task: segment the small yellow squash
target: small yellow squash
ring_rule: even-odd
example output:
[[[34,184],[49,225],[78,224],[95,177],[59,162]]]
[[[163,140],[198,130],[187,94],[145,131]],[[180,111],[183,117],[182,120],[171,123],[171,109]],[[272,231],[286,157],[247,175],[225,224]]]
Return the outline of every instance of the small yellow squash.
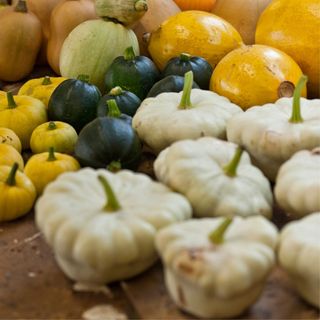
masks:
[[[33,205],[36,198],[36,191],[34,186],[30,179],[23,173],[18,171],[18,165],[16,162],[12,167],[8,166],[0,166],[0,222],[12,220],[21,216],[29,212]]]
[[[12,146],[7,144],[1,143],[0,144],[0,166],[7,165],[7,166],[11,166],[15,163],[18,163],[19,168],[22,172],[24,167],[24,162],[22,157],[20,153]]]
[[[22,149],[27,149],[29,146],[30,138],[33,131],[37,126],[47,121],[47,117],[46,108],[44,104],[39,100],[31,97],[25,96],[13,96],[11,92],[8,92],[6,97],[0,97],[0,127],[5,127],[10,129],[14,131],[18,136],[22,144]]]
[[[14,131],[8,128],[0,127],[0,144],[5,144],[13,146],[19,153],[21,153],[22,145],[21,147],[21,142],[19,138]]]
[[[42,101],[45,105],[47,108],[51,95],[56,88],[59,84],[66,80],[66,78],[60,77],[50,77],[46,76],[46,77],[36,79],[32,79],[26,82],[20,89],[18,93],[18,95],[23,95],[30,96],[37,99]]]
[[[39,125],[33,132],[31,136],[30,145],[31,149],[33,153],[39,153],[47,151],[50,147],[54,147],[54,151],[69,154],[73,154],[74,150],[78,137],[77,133],[74,128],[70,125],[64,122],[56,121],[52,121]]]
[[[45,152],[38,154],[32,156],[27,163],[25,167],[25,174],[30,178],[34,185],[37,191],[37,194],[40,195],[48,184],[53,181],[61,174],[65,172],[72,171],[76,171],[80,169],[80,166],[77,160],[71,156],[59,153],[55,153],[53,147],[49,147],[49,152]]]

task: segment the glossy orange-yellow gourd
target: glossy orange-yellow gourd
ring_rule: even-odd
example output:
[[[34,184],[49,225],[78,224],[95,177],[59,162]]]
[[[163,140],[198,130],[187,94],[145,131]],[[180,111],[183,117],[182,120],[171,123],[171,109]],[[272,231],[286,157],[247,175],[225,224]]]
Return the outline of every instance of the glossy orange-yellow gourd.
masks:
[[[273,0],[262,14],[258,22],[256,33],[256,43],[268,45],[279,49],[285,52],[293,58],[299,65],[302,69],[303,73],[308,76],[308,93],[311,98],[320,98],[320,0]]]
[[[48,40],[47,53],[47,59],[49,64],[54,71],[58,74],[60,74],[59,65],[59,60],[61,48],[64,41],[71,31],[81,23],[85,21],[97,18],[95,10],[94,3],[92,0],[62,0],[54,9],[51,14],[50,27],[50,35]]]
[[[210,86],[210,90],[228,98],[234,103],[245,109],[255,106],[259,106],[268,103],[272,103],[282,97],[289,97],[293,96],[295,85],[302,75],[302,71],[296,62],[289,56],[285,53],[274,48],[262,45],[255,45],[251,46],[244,46],[231,52],[222,59],[216,67],[211,78]],[[302,96],[306,97],[306,86],[302,92]]]
[[[229,52],[237,48],[243,44],[240,34],[236,30],[231,24],[215,15],[201,11],[184,11],[171,17],[161,24],[157,30],[151,34],[150,40],[148,48],[150,54],[154,61],[162,71],[167,61],[173,57],[179,56],[182,52],[190,54],[194,56],[199,56],[206,59],[213,67]]]
[[[215,4],[216,0],[174,0],[176,4],[180,7],[180,9],[184,11],[187,10],[199,10],[211,12]]]

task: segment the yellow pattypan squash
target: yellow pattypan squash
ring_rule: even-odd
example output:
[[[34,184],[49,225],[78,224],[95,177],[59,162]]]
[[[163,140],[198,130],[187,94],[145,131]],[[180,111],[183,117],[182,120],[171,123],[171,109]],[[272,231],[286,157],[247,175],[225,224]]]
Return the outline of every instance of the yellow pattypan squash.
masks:
[[[46,108],[44,104],[39,100],[31,97],[25,96],[13,96],[11,92],[8,92],[6,97],[0,97],[0,127],[6,127],[14,131],[18,136],[22,144],[22,149],[26,149],[29,147],[30,139],[32,133],[35,128],[39,125],[47,121],[47,117]]]
[[[12,166],[15,162],[18,163],[19,168],[22,172],[24,167],[24,162],[22,157],[20,153],[12,146],[7,144],[1,143],[0,144],[0,165],[3,166],[3,165]]]
[[[12,167],[8,166],[0,166],[0,221],[7,221],[12,220],[25,214],[30,211],[36,198],[36,191],[34,186],[29,178],[23,173],[18,171],[18,165],[16,162]]]
[[[19,138],[14,131],[8,128],[0,127],[0,144],[5,144],[13,146],[19,153],[21,153],[22,145],[21,147],[21,142]]]
[[[80,166],[77,160],[71,156],[60,153],[55,153],[53,147],[49,147],[49,152],[45,152],[34,155],[30,158],[25,167],[25,173],[31,180],[35,186],[39,196],[42,193],[47,184],[53,181],[61,174],[65,172],[72,171],[76,171],[80,169]]]
[[[33,153],[39,153],[47,151],[49,147],[53,147],[56,152],[71,154],[74,152],[75,145],[77,141],[78,137],[77,133],[74,128],[70,125],[66,123],[58,121],[51,121],[40,125],[32,132],[30,143],[31,149]]]
[[[60,77],[49,77],[47,76],[42,78],[32,79],[26,82],[20,89],[18,93],[18,95],[24,95],[33,97],[42,101],[45,105],[47,107],[51,96],[56,87],[68,78]]]

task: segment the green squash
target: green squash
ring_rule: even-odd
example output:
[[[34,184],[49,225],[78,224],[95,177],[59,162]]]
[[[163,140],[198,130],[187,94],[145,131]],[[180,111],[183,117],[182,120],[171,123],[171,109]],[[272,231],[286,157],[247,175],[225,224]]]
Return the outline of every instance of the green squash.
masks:
[[[115,168],[136,169],[140,161],[142,150],[141,143],[131,124],[132,118],[121,113],[116,104],[115,100],[107,100],[109,111],[107,116],[97,118],[85,126],[80,133],[75,149],[75,156],[82,166],[87,166],[95,168],[107,168],[111,170]]]
[[[136,54],[139,54],[139,46],[137,38],[133,31],[120,24],[109,21],[99,20],[90,20],[82,23],[75,28],[68,36],[64,42],[61,50],[60,59],[60,71],[62,76],[69,78],[75,78],[80,74],[87,74],[91,83],[99,87],[100,91],[105,93],[104,86],[104,77],[108,68],[114,59],[122,54],[127,47],[132,46]]]
[[[154,84],[154,85],[149,92],[147,96],[148,98],[151,97],[155,97],[161,93],[166,92],[179,92],[183,91],[184,83],[184,77],[171,75],[166,77]],[[192,88],[196,88],[199,89],[199,86],[193,80],[193,83]]]
[[[107,71],[105,77],[105,81],[106,89],[109,90],[116,86],[119,86],[137,95],[141,100],[144,99],[155,82],[160,78],[160,74],[154,63],[148,57],[142,56],[136,56],[132,47],[128,47],[124,52],[124,56],[120,56],[115,59],[110,66]]]
[[[48,114],[49,120],[66,122],[75,128],[78,133],[84,126],[95,118],[96,118],[97,108],[98,103],[101,97],[101,94],[98,88],[94,85],[87,82],[86,76],[80,76],[76,79],[68,79],[62,82],[54,91],[50,98],[48,106]]]
[[[133,117],[141,103],[141,100],[134,93],[127,91],[122,90],[121,87],[115,87],[107,94],[102,97],[99,102],[97,109],[97,116],[106,116],[108,112],[108,110],[107,101],[110,100],[114,99],[116,101],[117,105],[121,112],[130,116]]]
[[[195,56],[190,55],[183,52],[179,57],[175,57],[169,60],[166,65],[162,73],[162,78],[172,75],[184,76],[187,71],[193,71],[194,77],[194,81],[198,84],[201,89],[205,90],[209,90],[209,85],[211,77],[213,70],[212,66],[203,58]]]

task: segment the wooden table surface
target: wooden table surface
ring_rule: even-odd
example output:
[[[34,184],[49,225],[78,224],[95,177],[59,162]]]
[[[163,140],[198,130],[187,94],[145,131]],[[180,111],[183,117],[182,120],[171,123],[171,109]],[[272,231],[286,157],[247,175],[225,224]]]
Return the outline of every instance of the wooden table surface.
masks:
[[[190,315],[184,313],[177,309],[167,293],[164,285],[162,267],[160,262],[144,273],[130,280],[110,285],[110,294],[77,292],[73,290],[73,282],[66,277],[58,267],[55,262],[52,252],[35,226],[33,212],[13,222],[0,224],[0,319],[82,319],[85,311],[97,305],[106,305],[114,307],[119,314],[102,318],[101,314],[95,319],[100,320],[147,319],[193,319]],[[259,299],[240,319],[320,319],[319,310],[310,306],[300,299],[293,289],[284,272],[276,267],[268,279],[263,293]],[[152,157],[146,156],[139,170],[152,176]],[[273,220],[280,229],[287,221],[287,217],[276,208]],[[11,90],[15,93],[21,84],[10,84],[5,86],[3,90]],[[49,69],[44,68],[32,75],[37,76],[52,74]]]

